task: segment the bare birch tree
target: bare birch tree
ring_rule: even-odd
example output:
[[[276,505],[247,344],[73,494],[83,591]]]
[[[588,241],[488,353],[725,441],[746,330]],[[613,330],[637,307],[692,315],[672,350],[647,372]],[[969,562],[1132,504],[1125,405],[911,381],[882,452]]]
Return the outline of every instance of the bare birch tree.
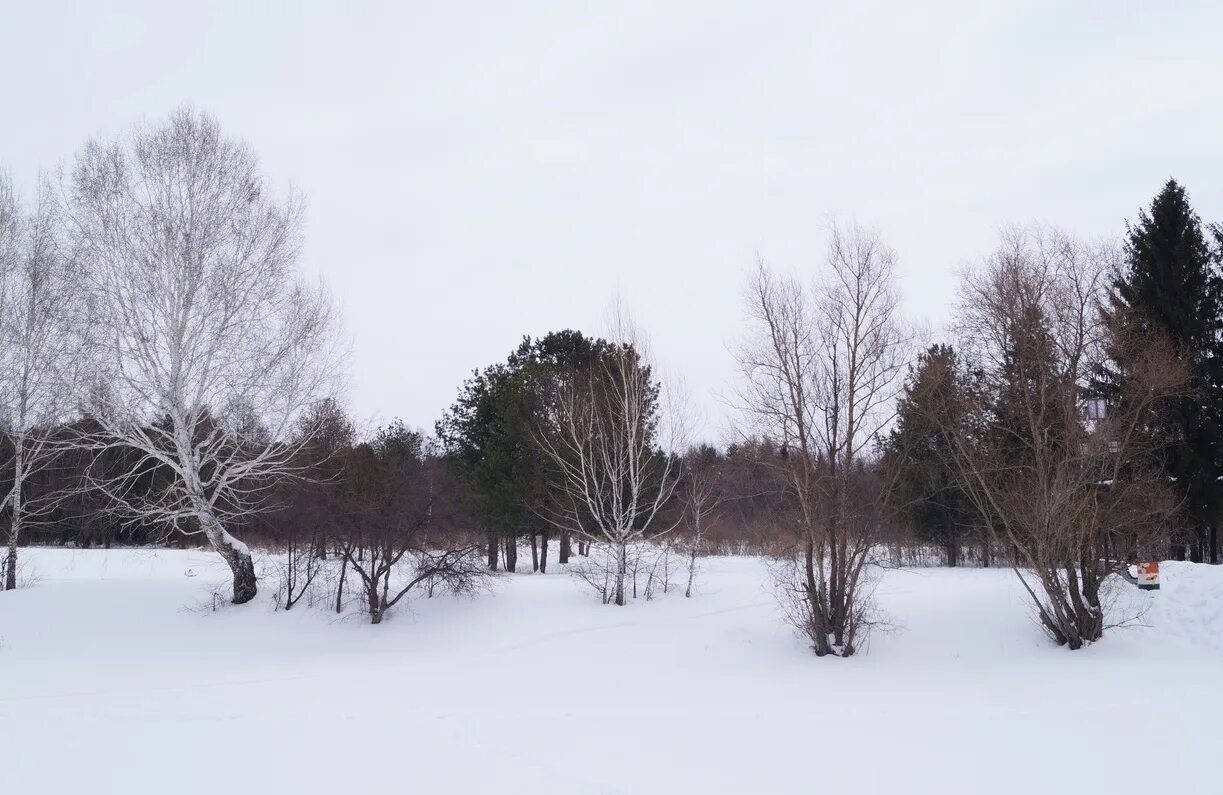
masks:
[[[677,490],[682,512],[682,521],[685,536],[683,540],[687,571],[685,598],[691,598],[699,566],[698,557],[704,550],[706,537],[725,499],[722,489],[719,454],[715,448],[703,447],[690,449],[685,456],[684,471]]]
[[[52,437],[73,407],[74,391],[81,358],[81,346],[78,334],[83,292],[64,233],[62,221],[48,183],[40,179],[33,205],[27,212],[21,208],[7,176],[0,174],[0,414],[11,449],[11,459],[7,461],[12,483],[0,506],[8,509],[10,521],[4,580],[5,591],[16,587],[17,548],[24,530],[52,509],[61,493],[54,491],[31,495],[26,487],[30,479],[52,463],[59,450]]]
[[[749,281],[746,304],[752,330],[737,354],[742,372],[741,404],[757,432],[782,444],[775,466],[782,470],[793,509],[789,520],[796,532],[796,541],[779,574],[780,595],[790,620],[810,640],[817,655],[853,655],[869,622],[869,587],[865,581],[880,528],[876,483],[867,488],[862,465],[891,416],[911,344],[899,320],[894,253],[874,231],[855,224],[831,228],[825,267],[811,285],[774,274],[761,262]]]
[[[257,591],[250,551],[226,526],[235,519],[264,509],[267,489],[295,472],[298,451],[311,435],[294,433],[301,413],[336,386],[339,365],[334,308],[321,285],[306,285],[297,269],[302,212],[300,197],[276,198],[260,171],[255,153],[242,142],[226,137],[214,117],[183,107],[160,126],[137,126],[125,139],[111,143],[90,141],[76,158],[68,203],[88,269],[94,356],[101,397],[91,411],[102,431],[92,440],[95,447],[121,446],[139,450],[142,466],[154,465],[170,473],[165,489],[138,501],[122,480],[98,483],[119,505],[141,519],[204,534],[234,572],[233,602],[249,602]]]
[[[571,370],[557,381],[543,424],[533,435],[551,466],[548,507],[542,511],[544,518],[563,532],[574,531],[590,541],[607,543],[614,559],[614,604],[626,604],[625,581],[629,563],[629,547],[670,528],[660,528],[656,520],[674,492],[679,471],[674,444],[660,445],[661,431],[672,437],[679,432],[678,417],[662,417],[659,384],[655,381],[644,339],[621,311],[614,318],[608,342],[599,347],[589,367]]]

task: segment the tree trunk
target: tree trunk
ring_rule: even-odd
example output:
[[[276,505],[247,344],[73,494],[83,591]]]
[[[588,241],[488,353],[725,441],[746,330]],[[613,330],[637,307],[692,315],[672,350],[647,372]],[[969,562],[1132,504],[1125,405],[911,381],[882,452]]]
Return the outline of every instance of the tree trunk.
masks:
[[[16,588],[16,566],[17,558],[16,537],[10,534],[9,542],[5,562],[4,585],[4,590],[12,590]]]
[[[805,543],[804,556],[804,570],[806,595],[808,600],[811,620],[810,629],[810,635],[816,655],[821,657],[831,653],[832,648],[829,642],[829,627],[815,571],[814,541],[808,537]]]
[[[293,597],[297,580],[296,574],[298,561],[298,555],[295,535],[291,535],[287,545],[285,573],[283,578],[284,586],[284,610],[289,611],[293,605]]]
[[[1212,523],[1209,529],[1209,560],[1211,564],[1219,564],[1218,549],[1218,529],[1217,524]]]
[[[233,604],[241,604],[251,601],[257,593],[256,577],[250,552],[246,545],[229,534],[208,508],[197,507],[197,516],[205,535],[214,548],[225,559],[233,574]]]
[[[218,549],[230,567],[234,578],[232,603],[237,604],[243,604],[252,600],[257,595],[257,582],[250,551],[240,550],[231,546],[227,549]]]
[[[539,571],[539,559],[537,535],[534,531],[530,531],[530,539],[532,559],[532,569],[533,573]]]
[[[616,548],[616,571],[615,604],[619,606],[625,606],[625,580],[627,572],[627,550],[625,542],[619,542]]]
[[[491,532],[488,534],[487,549],[487,556],[488,566],[491,571],[498,571],[498,542],[495,534]]]
[[[560,537],[558,562],[561,564],[568,564],[571,553],[571,534],[567,532],[563,532]]]
[[[380,624],[382,619],[384,610],[379,600],[377,588],[377,584],[373,583],[370,592],[367,594],[369,605],[371,620],[371,624]]]
[[[16,586],[16,568],[18,556],[18,545],[22,527],[22,490],[24,474],[23,469],[23,439],[18,436],[16,454],[14,458],[14,480],[11,495],[11,507],[12,513],[8,541],[8,548],[4,578],[4,590],[14,590]]]
[[[696,542],[694,542],[689,558],[689,567],[687,583],[685,594],[685,598],[690,598],[692,590],[695,572],[697,552]]]
[[[548,530],[542,530],[541,535],[540,564],[539,569],[540,573],[546,573],[549,548],[549,536],[550,534]]]
[[[505,570],[510,573],[516,573],[517,551],[517,539],[514,535],[510,534],[504,538],[505,550]]]
[[[346,572],[348,560],[348,554],[341,555],[342,561],[341,570],[339,580],[335,605],[335,610],[338,615],[342,610],[342,603]]]

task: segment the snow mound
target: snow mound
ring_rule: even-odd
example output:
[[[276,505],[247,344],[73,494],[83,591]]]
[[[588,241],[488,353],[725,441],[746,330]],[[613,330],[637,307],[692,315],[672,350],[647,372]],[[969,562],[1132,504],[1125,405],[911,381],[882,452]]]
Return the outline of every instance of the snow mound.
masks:
[[[1161,588],[1154,592],[1138,592],[1149,599],[1150,607],[1143,620],[1159,632],[1186,643],[1223,655],[1223,567],[1171,561],[1160,563]]]

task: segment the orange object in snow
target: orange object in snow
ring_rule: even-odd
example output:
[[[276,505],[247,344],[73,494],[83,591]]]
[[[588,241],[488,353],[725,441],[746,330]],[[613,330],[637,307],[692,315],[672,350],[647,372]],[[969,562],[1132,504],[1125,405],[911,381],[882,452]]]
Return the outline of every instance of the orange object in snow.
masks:
[[[1156,590],[1160,588],[1159,579],[1159,564],[1156,560],[1152,562],[1140,563],[1137,567],[1137,584],[1140,589],[1149,590]]]

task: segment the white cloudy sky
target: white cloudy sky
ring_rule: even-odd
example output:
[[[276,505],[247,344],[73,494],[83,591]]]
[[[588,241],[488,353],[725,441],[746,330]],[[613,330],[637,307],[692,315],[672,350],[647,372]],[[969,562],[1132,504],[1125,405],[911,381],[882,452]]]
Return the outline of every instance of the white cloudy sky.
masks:
[[[1050,221],[1087,236],[1117,235],[1169,175],[1184,181],[1204,218],[1223,221],[1223,8],[1216,2],[661,2],[230,2],[5,2],[0,7],[0,159],[22,183],[71,153],[87,135],[116,133],[141,116],[157,117],[186,100],[210,111],[257,148],[273,181],[300,186],[310,200],[304,268],[324,275],[345,307],[354,354],[351,405],[362,416],[398,417],[429,427],[471,369],[503,358],[522,336],[570,326],[597,331],[603,311],[618,293],[648,330],[665,368],[682,374],[714,423],[734,367],[726,348],[739,334],[741,278],[757,253],[785,268],[809,269],[821,260],[825,219],[834,214],[875,225],[899,252],[908,310],[937,323],[944,318],[958,267],[988,250],[1001,224]]]

